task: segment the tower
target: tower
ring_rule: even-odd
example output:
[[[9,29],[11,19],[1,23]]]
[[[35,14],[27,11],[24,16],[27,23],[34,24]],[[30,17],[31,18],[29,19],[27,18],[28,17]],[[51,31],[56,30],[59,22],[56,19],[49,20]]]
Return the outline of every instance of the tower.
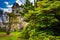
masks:
[[[20,7],[18,3],[14,3],[12,7],[12,11],[15,15],[19,15],[19,12],[23,12],[23,8],[21,6]]]
[[[15,24],[18,28],[19,29],[20,29],[20,25],[21,19],[22,18],[20,14],[20,12],[23,12],[23,8],[21,6],[20,7],[18,3],[14,3],[12,7],[12,13],[16,14],[15,15],[14,21],[15,19],[14,26]]]

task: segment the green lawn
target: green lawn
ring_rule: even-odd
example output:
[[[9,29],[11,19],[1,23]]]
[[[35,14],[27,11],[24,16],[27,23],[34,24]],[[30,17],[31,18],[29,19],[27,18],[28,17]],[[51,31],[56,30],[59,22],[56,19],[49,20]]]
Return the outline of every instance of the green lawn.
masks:
[[[19,34],[19,32],[13,32],[9,35],[5,35],[7,34],[4,32],[0,32],[0,40],[25,40],[23,39],[18,38]]]
[[[20,34],[20,32],[13,32],[9,35],[5,35],[7,34],[4,32],[0,32],[0,40],[29,40],[27,39],[21,39],[19,38]],[[60,37],[60,36],[56,37],[59,38],[58,40],[60,40]]]

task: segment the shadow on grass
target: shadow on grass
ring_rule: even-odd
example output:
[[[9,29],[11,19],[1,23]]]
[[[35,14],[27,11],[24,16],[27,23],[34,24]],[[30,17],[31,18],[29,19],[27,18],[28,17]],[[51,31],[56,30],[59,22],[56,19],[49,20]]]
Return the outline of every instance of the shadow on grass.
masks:
[[[18,38],[19,32],[14,32],[9,35],[5,34],[7,33],[1,32],[0,33],[0,40],[18,40]]]

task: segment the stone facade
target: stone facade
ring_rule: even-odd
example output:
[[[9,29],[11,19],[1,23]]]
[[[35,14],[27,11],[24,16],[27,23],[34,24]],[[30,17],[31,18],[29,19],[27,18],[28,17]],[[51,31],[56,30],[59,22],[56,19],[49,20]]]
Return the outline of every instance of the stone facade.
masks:
[[[9,17],[5,12],[4,14],[2,10],[2,13],[0,9],[1,14],[0,12],[0,27],[7,27],[2,23],[8,23],[9,21]]]
[[[23,8],[21,6],[20,7],[18,3],[14,3],[14,5],[12,7],[12,11],[15,15],[15,21],[18,23],[16,23],[12,26],[16,26],[16,28],[20,29],[24,27],[26,24],[27,23],[23,21],[23,18],[20,14],[20,12],[23,12]]]

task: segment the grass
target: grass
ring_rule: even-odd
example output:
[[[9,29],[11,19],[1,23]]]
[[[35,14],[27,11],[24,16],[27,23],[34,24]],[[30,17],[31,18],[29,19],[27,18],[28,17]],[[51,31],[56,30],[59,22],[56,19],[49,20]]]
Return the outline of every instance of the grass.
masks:
[[[19,33],[20,32],[13,32],[9,35],[5,35],[7,34],[4,32],[0,32],[0,40],[19,40],[21,39],[18,39]]]
[[[6,33],[5,32],[0,32],[0,40],[28,40],[28,39],[22,39],[18,37],[20,36],[20,32],[13,32],[10,35],[6,35]],[[57,40],[60,40],[60,36],[57,37],[58,39]],[[56,40],[56,39],[55,40]]]

